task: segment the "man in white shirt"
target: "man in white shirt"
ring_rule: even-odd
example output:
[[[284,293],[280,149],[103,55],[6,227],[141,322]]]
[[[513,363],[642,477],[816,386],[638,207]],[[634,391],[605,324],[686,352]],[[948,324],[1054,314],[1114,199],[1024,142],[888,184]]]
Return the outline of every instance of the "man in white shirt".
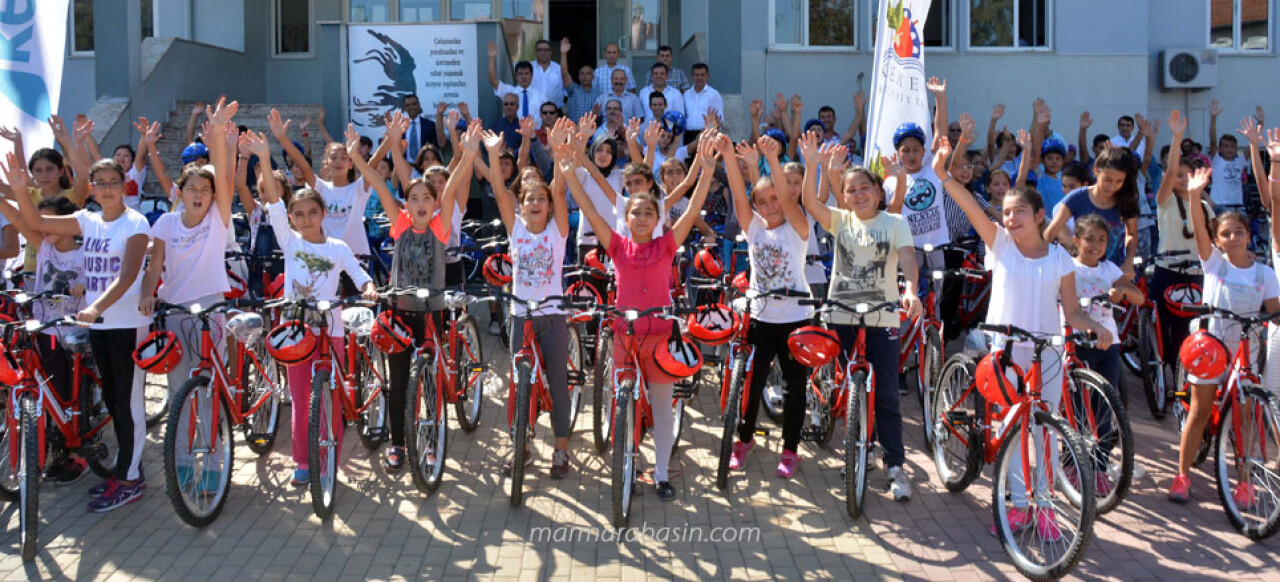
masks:
[[[1230,206],[1240,206],[1245,203],[1243,190],[1244,176],[1250,165],[1249,157],[1239,155],[1238,142],[1234,135],[1227,133],[1218,136],[1217,131],[1217,118],[1223,111],[1217,99],[1213,99],[1209,107],[1210,119],[1210,134],[1208,154],[1211,160],[1212,174],[1209,195],[1219,212]]]
[[[639,93],[639,97],[642,104],[649,104],[649,94],[657,92],[666,95],[666,111],[685,113],[683,98],[679,90],[675,87],[668,84],[669,67],[661,62],[655,62],[651,68],[651,76],[653,84],[645,87]],[[646,115],[646,121],[653,121],[652,112]]]
[[[1117,122],[1118,135],[1111,137],[1111,145],[1118,147],[1129,147],[1137,158],[1141,160],[1145,144],[1141,143],[1136,144],[1132,143],[1135,139],[1140,139],[1140,135],[1135,136],[1133,131],[1135,127],[1135,121],[1133,117],[1128,115],[1124,115],[1119,118]]]
[[[624,121],[633,118],[645,118],[645,107],[636,95],[625,90],[626,84],[628,78],[626,72],[621,69],[614,69],[610,76],[611,90],[598,97],[594,105],[598,115],[605,110],[605,105],[608,100],[618,100],[622,105],[622,110]],[[596,78],[597,83],[600,78],[598,74]]]
[[[656,56],[656,60],[668,66],[668,83],[683,92],[688,89],[691,85],[688,77],[683,70],[673,65],[673,49],[668,45],[662,45],[657,49]],[[652,73],[649,76],[646,80],[646,84],[653,84]]]
[[[624,71],[626,76],[624,90],[634,91],[636,87],[634,76],[629,66],[619,63],[620,49],[616,43],[608,43],[605,48],[605,62],[595,68],[595,76],[594,81],[595,85],[606,93],[610,91],[612,83],[612,73],[616,70]]]
[[[404,138],[407,144],[405,151],[406,159],[411,162],[415,161],[419,151],[423,145],[430,144],[439,149],[439,144],[445,142],[443,125],[438,125],[423,115],[419,97],[415,93],[404,96],[402,103],[402,110],[410,120],[410,124],[406,131]]]
[[[488,47],[489,60],[488,69],[489,82],[494,89],[495,96],[502,97],[509,94],[515,94],[519,99],[516,115],[520,118],[534,116],[536,127],[541,128],[541,120],[538,114],[540,106],[547,101],[545,94],[537,88],[532,86],[533,74],[533,65],[527,61],[519,61],[515,67],[515,77],[517,85],[513,86],[500,81],[497,75],[496,63],[498,51],[496,44],[490,40]]]
[[[550,41],[544,39],[536,42],[536,59],[533,65],[533,76],[531,86],[541,91],[549,101],[555,103],[558,107],[564,105],[564,95],[560,64],[551,60],[552,49]]]
[[[697,63],[691,67],[693,86],[682,95],[686,110],[686,130],[684,137],[686,145],[695,141],[698,135],[705,127],[704,117],[709,113],[714,114],[718,119],[722,119],[724,107],[723,99],[719,92],[707,84],[709,77],[709,67],[704,63]]]

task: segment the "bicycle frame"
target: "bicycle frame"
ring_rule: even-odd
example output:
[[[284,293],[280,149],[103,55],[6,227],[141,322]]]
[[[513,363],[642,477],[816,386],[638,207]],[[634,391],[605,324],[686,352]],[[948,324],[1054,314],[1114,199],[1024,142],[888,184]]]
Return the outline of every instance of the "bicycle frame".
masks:
[[[512,355],[510,373],[508,407],[508,424],[514,428],[517,398],[517,389],[516,372],[520,363],[528,362],[533,372],[530,388],[531,392],[530,397],[529,424],[531,433],[541,410],[552,410],[552,400],[541,363],[542,359],[541,350],[536,338],[531,317],[524,317],[522,347]]]
[[[457,402],[464,390],[468,390],[481,379],[479,375],[466,380],[466,386],[460,390],[456,364],[460,349],[466,350],[472,361],[478,361],[478,357],[470,351],[470,346],[461,340],[461,334],[458,330],[457,310],[449,309],[449,321],[444,332],[446,339],[442,346],[438,340],[440,333],[430,312],[424,313],[426,336],[423,345],[415,348],[414,358],[423,357],[428,353],[432,354],[437,379],[443,383],[444,390],[436,390],[439,400],[438,404]]]
[[[39,357],[32,346],[29,336],[24,346],[15,358],[26,372],[20,385],[9,387],[10,414],[6,415],[5,424],[9,434],[18,434],[21,396],[30,394],[36,399],[38,419],[39,464],[42,469],[46,461],[46,433],[48,420],[52,420],[55,428],[61,433],[69,449],[77,449],[83,446],[83,442],[97,435],[110,421],[109,417],[96,426],[90,427],[81,435],[81,421],[86,411],[78,410],[82,387],[81,379],[87,374],[95,383],[99,381],[94,371],[83,363],[83,354],[73,354],[72,382],[72,393],[69,402],[62,400],[53,389],[52,384],[41,367]],[[9,441],[10,468],[16,474],[20,460],[19,439],[13,438]]]
[[[317,373],[330,375],[335,392],[341,405],[344,421],[355,422],[359,417],[380,395],[385,383],[374,366],[367,350],[360,346],[358,339],[348,332],[345,336],[344,348],[345,362],[333,360],[327,313],[320,320],[317,351],[312,366],[313,378]],[[355,379],[356,362],[362,362],[379,381],[377,389],[371,392],[363,403],[356,404]]]
[[[866,392],[867,396],[867,421],[864,427],[864,437],[869,441],[873,438],[875,423],[875,392],[876,384],[873,366],[865,359],[866,343],[866,326],[860,324],[855,326],[856,332],[856,339],[848,354],[848,361],[844,368],[844,377],[837,380],[838,394],[833,395],[833,403],[832,418],[840,418],[846,416],[846,409],[850,391],[852,387],[847,384],[857,371],[865,371],[867,378]]]
[[[251,365],[257,368],[264,381],[270,385],[271,391],[264,394],[246,410],[242,410],[236,397],[245,390],[243,375],[237,373],[229,379],[226,365],[222,360],[214,346],[209,320],[202,317],[200,361],[191,371],[188,378],[204,375],[210,377],[213,388],[222,400],[227,403],[233,426],[241,426],[247,421],[247,417],[258,411],[280,389],[266,372],[266,366],[254,351],[248,349],[240,342],[235,342],[235,357],[229,361],[249,361]],[[213,426],[218,422],[219,408],[215,406],[211,410]],[[197,415],[193,414],[189,430],[194,437]],[[194,443],[197,439],[189,438],[188,443]]]
[[[621,394],[623,381],[630,378],[635,380],[632,397],[637,404],[635,410],[638,417],[632,424],[632,432],[637,452],[643,439],[644,432],[653,426],[653,417],[651,405],[648,396],[647,383],[644,377],[638,354],[639,346],[632,329],[628,328],[628,332],[622,335],[622,345],[625,356],[622,365],[614,367],[613,375],[614,389],[615,393],[614,398],[615,403]],[[614,420],[611,415],[611,426],[615,426]]]
[[[1261,380],[1253,371],[1249,361],[1250,346],[1250,333],[1244,333],[1241,338],[1239,347],[1234,355],[1226,382],[1220,384],[1215,394],[1208,424],[1206,428],[1206,433],[1216,433],[1222,421],[1221,412],[1222,404],[1233,400],[1237,404],[1243,403],[1241,384],[1245,382],[1261,386]],[[1236,430],[1236,434],[1240,434],[1241,410],[1242,406],[1232,406],[1232,426]],[[1181,395],[1190,395],[1190,381],[1182,386]],[[1189,414],[1190,407],[1188,402],[1179,397],[1179,405],[1184,407]],[[1243,455],[1242,445],[1238,441],[1234,443],[1238,455]]]

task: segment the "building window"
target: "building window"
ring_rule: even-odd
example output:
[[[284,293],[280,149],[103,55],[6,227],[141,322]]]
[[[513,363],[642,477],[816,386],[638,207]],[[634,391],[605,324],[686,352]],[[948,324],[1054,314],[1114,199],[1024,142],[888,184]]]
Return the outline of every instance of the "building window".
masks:
[[[94,46],[93,0],[75,0],[72,9],[72,36],[71,49],[72,53],[93,53]]]
[[[275,54],[280,55],[298,55],[310,53],[311,9],[311,0],[276,0],[275,23],[276,35]]]
[[[450,16],[451,20],[468,20],[488,18],[493,18],[493,8],[491,0],[451,0],[450,9],[451,7]]]
[[[1040,48],[1049,46],[1047,27],[1047,20],[1050,8],[1048,0],[970,0],[970,46],[976,48]]]
[[[855,24],[856,4],[855,0],[773,0],[773,45],[826,46],[853,47],[855,40]]]
[[[503,18],[520,19],[538,21],[542,21],[545,1],[541,0],[501,0],[502,12]]]
[[[375,23],[388,22],[392,20],[390,12],[390,0],[350,0],[349,13],[349,21],[355,23],[367,23],[371,22]]]
[[[954,47],[952,30],[953,12],[952,0],[933,0],[924,29],[924,44],[928,47]]]
[[[1267,51],[1270,47],[1270,23],[1269,0],[1209,0],[1209,43],[1211,47],[1229,51]]]
[[[400,20],[404,22],[431,22],[438,21],[442,19],[440,0],[401,0],[399,3],[399,12]]]

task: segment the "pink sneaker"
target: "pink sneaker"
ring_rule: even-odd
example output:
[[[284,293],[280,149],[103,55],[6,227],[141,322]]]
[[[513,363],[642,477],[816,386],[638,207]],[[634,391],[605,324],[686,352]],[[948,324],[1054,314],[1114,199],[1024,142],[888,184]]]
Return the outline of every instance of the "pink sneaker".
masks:
[[[1025,529],[1031,525],[1032,517],[1030,510],[1015,507],[1008,510],[1008,514],[1010,525],[1012,532],[1016,533]],[[998,537],[997,525],[993,523],[989,530],[990,534],[995,537]]]
[[[1253,485],[1247,482],[1240,482],[1234,489],[1233,494],[1233,498],[1238,508],[1242,510],[1253,507],[1255,498],[1256,491]]]
[[[1062,533],[1056,521],[1056,512],[1051,508],[1043,508],[1035,510],[1036,518],[1036,527],[1037,535],[1043,540],[1055,542],[1062,538]]]
[[[746,456],[754,446],[754,440],[746,443],[738,442],[734,442],[729,464],[729,470],[734,471],[741,470],[744,465]]]
[[[1190,481],[1188,476],[1184,474],[1178,474],[1175,478],[1168,492],[1168,497],[1171,501],[1180,502],[1186,502],[1189,498]]]
[[[799,461],[799,457],[795,452],[784,450],[782,454],[780,462],[777,468],[777,476],[784,479],[789,479],[794,475],[795,468]]]

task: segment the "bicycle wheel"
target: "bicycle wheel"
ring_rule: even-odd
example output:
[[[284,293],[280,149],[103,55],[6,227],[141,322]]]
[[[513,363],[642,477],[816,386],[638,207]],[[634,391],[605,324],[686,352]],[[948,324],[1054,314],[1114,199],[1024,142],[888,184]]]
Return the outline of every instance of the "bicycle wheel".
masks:
[[[629,520],[632,497],[634,489],[637,453],[635,440],[630,424],[635,417],[634,410],[635,402],[632,397],[635,389],[635,379],[625,379],[618,388],[618,393],[614,401],[614,417],[611,427],[613,431],[612,440],[613,451],[611,492],[613,525],[618,528],[626,527]]]
[[[245,441],[252,452],[260,456],[269,453],[272,449],[278,432],[280,417],[280,386],[275,384],[263,364],[262,355],[266,353],[264,342],[253,348],[252,356],[243,361],[240,374],[242,391],[240,404],[242,412],[254,411],[246,415],[243,427]]]
[[[1119,505],[1130,489],[1133,475],[1134,439],[1127,413],[1115,388],[1096,372],[1086,369],[1076,369],[1069,372],[1067,389],[1059,411],[1070,427],[1080,435],[1089,452],[1095,477],[1095,506],[1099,514],[1107,513]],[[1072,503],[1079,503],[1079,475],[1073,465],[1064,463],[1060,474],[1067,481],[1061,485]],[[1066,414],[1067,397],[1071,398],[1071,415]]]
[[[82,417],[81,426],[85,437],[84,445],[92,447],[92,454],[84,455],[91,469],[98,477],[107,478],[115,475],[119,447],[112,418],[106,404],[102,399],[101,387],[90,375],[84,374],[80,381],[80,402]]]
[[[166,490],[176,513],[185,522],[193,526],[202,527],[212,523],[221,512],[227,499],[234,458],[229,411],[207,376],[197,376],[190,379],[177,390],[174,413],[169,416],[165,429],[163,448]]]
[[[484,399],[484,376],[477,369],[484,361],[478,325],[475,319],[469,315],[463,313],[458,320],[458,329],[462,342],[456,349],[457,380],[460,394],[455,404],[455,412],[461,427],[465,432],[471,433],[478,427]]]
[[[357,421],[361,443],[367,450],[375,450],[389,438],[388,412],[386,395],[388,388],[386,381],[388,375],[386,355],[380,351],[364,349],[369,346],[365,342],[357,352],[355,368],[356,389],[356,406],[366,406],[359,415]]]
[[[687,400],[684,398],[676,398],[674,403],[673,416],[673,430],[674,434],[671,448],[673,455],[679,447],[680,438],[685,421],[686,415]]]
[[[16,435],[21,444],[18,473],[21,553],[23,562],[33,561],[38,547],[39,507],[38,489],[41,470],[39,465],[40,441],[38,422],[38,410],[35,400],[29,395],[23,395],[19,403],[20,413],[19,435]]]
[[[144,415],[146,427],[150,429],[160,424],[169,410],[171,395],[166,376],[160,375],[152,375],[138,368],[134,372],[145,375]]]
[[[1169,366],[1165,364],[1159,348],[1153,310],[1145,309],[1141,312],[1138,327],[1137,351],[1141,366],[1140,376],[1149,408],[1153,417],[1157,420],[1163,419],[1168,411],[1170,392],[1168,384],[1172,375]]]
[[[533,385],[533,371],[529,361],[522,360],[517,364],[515,412],[512,426],[513,446],[512,467],[509,493],[511,506],[518,507],[522,505],[524,469],[527,458],[531,419],[530,418],[530,402]]]
[[[944,346],[938,328],[933,326],[926,326],[924,330],[923,347],[919,356],[917,371],[917,391],[922,411],[927,411],[931,409],[931,403],[939,374],[943,363]],[[928,422],[922,422],[926,444],[931,443],[933,438],[933,424]]]
[[[809,381],[813,384],[807,393],[806,422],[806,428],[815,431],[815,443],[820,447],[829,448],[830,442],[835,432],[835,420],[832,414],[832,399],[835,383],[835,363],[833,362],[813,371]],[[819,399],[815,389],[821,392],[823,398]]]
[[[845,419],[846,427],[844,446],[844,483],[846,499],[846,509],[850,517],[855,518],[862,516],[866,489],[867,458],[871,444],[868,437],[870,421],[867,392],[869,379],[865,370],[857,370],[848,381],[848,395]]]
[[[584,373],[580,331],[577,325],[570,323],[567,328],[568,332],[567,354],[568,388],[570,399],[570,414],[569,429],[571,434],[575,425],[581,409]]]
[[[597,452],[602,454],[608,449],[611,435],[611,422],[614,409],[613,364],[613,331],[602,322],[598,337],[594,369],[593,388],[593,440]]]
[[[1020,446],[1022,426],[1014,426],[1002,445],[997,461],[992,505],[997,534],[1006,553],[1020,573],[1032,580],[1055,580],[1069,573],[1080,560],[1092,534],[1092,526],[1095,515],[1092,466],[1088,460],[1088,450],[1076,432],[1068,428],[1064,419],[1043,411],[1035,411],[1028,433],[1032,438],[1026,447]],[[1080,505],[1070,502],[1060,487],[1065,480],[1054,476],[1060,467],[1069,463],[1081,468]],[[1024,467],[1030,469],[1033,482],[1028,483],[1023,474]]]
[[[768,375],[762,391],[762,402],[764,411],[771,420],[779,425],[783,422],[784,396],[785,387],[779,363],[775,360],[770,366]]]
[[[1215,468],[1219,497],[1228,518],[1237,531],[1254,540],[1260,540],[1274,535],[1280,527],[1280,448],[1280,404],[1274,395],[1258,386],[1241,386],[1244,394],[1243,403],[1232,400],[1224,403],[1216,443],[1216,457]]]
[[[722,414],[723,428],[719,451],[715,483],[717,489],[724,490],[727,485],[730,459],[740,422],[741,404],[745,389],[747,356],[747,352],[743,351],[733,355],[726,404]]]
[[[414,484],[421,492],[428,495],[437,490],[442,480],[447,450],[447,412],[440,397],[434,375],[434,365],[429,356],[415,358],[411,369],[405,413],[405,438],[408,466]]]
[[[934,438],[931,447],[938,476],[946,488],[953,493],[964,490],[978,477],[983,461],[983,428],[984,405],[973,382],[975,367],[974,361],[961,353],[951,357],[941,369],[933,403],[927,422],[932,423]]]
[[[314,376],[312,384],[309,413],[308,450],[309,472],[309,487],[314,513],[323,520],[332,518],[336,493],[337,477],[338,437],[334,425],[335,420],[333,385],[330,373],[325,370],[320,370]]]

